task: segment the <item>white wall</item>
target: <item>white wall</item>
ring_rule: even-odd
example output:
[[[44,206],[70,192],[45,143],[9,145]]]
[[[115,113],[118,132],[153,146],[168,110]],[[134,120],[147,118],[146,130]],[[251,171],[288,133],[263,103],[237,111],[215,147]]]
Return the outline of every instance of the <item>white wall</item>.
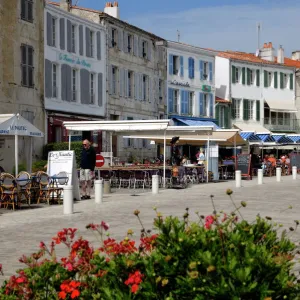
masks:
[[[231,83],[230,74],[230,63],[229,59],[221,57],[216,56],[215,61],[215,78],[216,96],[221,98],[223,99],[230,100],[231,95],[230,94],[230,87]]]

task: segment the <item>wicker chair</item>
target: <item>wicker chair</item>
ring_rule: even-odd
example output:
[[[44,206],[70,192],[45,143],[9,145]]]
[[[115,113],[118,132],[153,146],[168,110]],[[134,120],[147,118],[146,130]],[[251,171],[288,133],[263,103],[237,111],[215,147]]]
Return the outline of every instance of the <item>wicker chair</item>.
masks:
[[[38,205],[42,199],[42,201],[47,201],[48,205],[50,204],[50,195],[53,190],[53,189],[50,184],[51,180],[48,174],[42,171],[37,174],[37,181],[39,185],[39,189],[37,203]]]
[[[31,188],[32,182],[31,177],[29,173],[23,171],[19,173],[16,179],[16,181],[18,189],[18,197],[20,205],[24,200],[30,207],[31,201]]]
[[[8,173],[1,173],[1,177],[0,178],[2,183],[1,187],[1,191],[0,206],[3,204],[7,209],[10,204],[12,207],[14,211],[15,208],[15,204],[18,204],[17,200],[18,198],[18,193],[16,185],[16,180],[14,176]]]

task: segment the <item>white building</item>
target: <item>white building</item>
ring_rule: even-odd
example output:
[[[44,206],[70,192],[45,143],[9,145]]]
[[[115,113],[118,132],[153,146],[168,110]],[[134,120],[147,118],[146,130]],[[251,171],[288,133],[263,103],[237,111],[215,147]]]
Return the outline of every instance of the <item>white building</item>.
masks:
[[[214,121],[215,91],[215,61],[214,52],[205,49],[177,42],[167,41],[164,44],[167,49],[167,88],[168,98],[167,107],[168,117],[179,123],[191,124],[191,121]]]
[[[268,132],[266,131],[285,132],[296,132],[296,118],[295,114],[297,111],[295,103],[295,67],[285,63],[283,48],[279,47],[277,58],[271,42],[269,43],[257,52],[257,55],[240,52],[219,52],[216,57],[216,95],[218,98],[231,101],[231,125],[245,131]]]
[[[106,114],[106,45],[106,38],[105,29],[103,26],[79,17],[66,11],[64,5],[60,8],[48,3],[45,8],[45,107],[47,114],[48,136],[48,142],[60,142],[66,139],[67,135],[62,125],[63,121],[100,119],[104,119]],[[101,151],[102,135],[97,133],[90,132],[82,134],[78,133],[77,139],[87,138],[91,139],[98,150]]]

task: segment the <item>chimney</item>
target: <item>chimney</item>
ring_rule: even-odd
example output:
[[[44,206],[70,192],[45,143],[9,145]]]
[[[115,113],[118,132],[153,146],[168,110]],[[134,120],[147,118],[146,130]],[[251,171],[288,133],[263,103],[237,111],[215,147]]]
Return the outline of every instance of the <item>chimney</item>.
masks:
[[[261,59],[270,61],[274,61],[275,60],[274,49],[272,43],[273,42],[268,42],[270,43],[264,43],[263,48],[258,52],[260,52],[259,54],[261,58]]]
[[[119,6],[118,2],[116,0],[115,2],[111,3],[113,2],[107,2],[104,9],[104,13],[105,13],[115,18],[120,19]]]
[[[299,61],[300,59],[300,50],[295,50],[297,51],[293,51],[292,54],[292,60],[296,60]]]
[[[67,11],[70,11],[70,9],[72,5],[72,0],[60,0],[60,8]]]
[[[284,62],[284,50],[280,44],[279,50],[278,48],[277,63],[283,64]]]

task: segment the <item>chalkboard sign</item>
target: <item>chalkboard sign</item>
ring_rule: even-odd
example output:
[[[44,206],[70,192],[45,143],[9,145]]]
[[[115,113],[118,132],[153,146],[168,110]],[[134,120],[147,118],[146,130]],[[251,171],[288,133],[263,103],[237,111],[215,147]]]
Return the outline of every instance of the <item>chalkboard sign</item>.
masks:
[[[251,177],[250,170],[251,158],[251,154],[241,154],[237,156],[236,166],[236,170],[240,170],[241,171],[241,175],[245,177]]]
[[[291,153],[289,154],[290,160],[290,167],[292,168],[293,166],[297,166],[298,171],[300,168],[300,153]]]

